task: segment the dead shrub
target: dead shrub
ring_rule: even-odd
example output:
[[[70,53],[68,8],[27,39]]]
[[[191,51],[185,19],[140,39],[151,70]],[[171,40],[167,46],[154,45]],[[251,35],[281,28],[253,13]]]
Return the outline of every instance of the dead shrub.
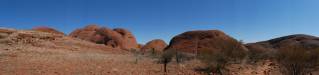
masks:
[[[212,50],[210,49],[201,49],[199,54],[198,57],[201,61],[207,65],[206,69],[204,70],[209,74],[214,74],[221,75],[225,74],[227,75],[226,69],[225,68],[226,64],[236,63],[240,63],[242,59],[244,59],[246,57],[247,53],[247,51],[243,49],[241,43],[236,41],[231,41],[233,42],[224,43],[226,42],[219,42],[219,46],[220,48]],[[221,41],[220,39],[219,41]]]
[[[258,62],[259,61],[266,60],[270,59],[268,60],[272,60],[274,58],[275,54],[275,50],[269,50],[265,51],[257,50],[249,50],[248,52],[248,56],[247,63],[252,64],[254,64]]]
[[[276,55],[276,60],[280,66],[281,68],[281,72],[286,75],[307,75],[312,73],[310,72],[317,70],[318,66],[319,58],[319,52],[318,48],[316,49],[308,49],[302,46],[288,46],[284,47],[281,47],[278,51]]]

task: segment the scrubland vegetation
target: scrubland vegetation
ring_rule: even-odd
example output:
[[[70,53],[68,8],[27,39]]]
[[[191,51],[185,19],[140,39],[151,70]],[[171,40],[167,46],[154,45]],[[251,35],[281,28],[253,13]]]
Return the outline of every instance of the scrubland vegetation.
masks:
[[[286,75],[306,75],[311,74],[312,71],[316,71],[318,69],[319,59],[319,50],[317,49],[309,49],[302,46],[288,46],[284,47],[279,50],[278,51],[275,57],[276,61],[282,68],[281,67],[281,72]]]
[[[286,75],[311,75],[314,70],[315,72],[318,68],[319,60],[319,49],[314,49],[308,48],[301,46],[288,46],[282,47],[277,50],[262,51],[254,50],[244,50],[237,48],[241,46],[239,42],[233,42],[232,45],[224,43],[222,43],[222,50],[215,50],[201,49],[199,53],[195,56],[190,54],[181,54],[183,53],[176,50],[165,50],[162,55],[160,59],[161,63],[166,67],[169,62],[175,58],[178,63],[180,61],[178,60],[188,58],[188,60],[199,60],[207,66],[205,67],[195,68],[194,70],[205,72],[206,74],[213,75],[229,75],[227,71],[230,71],[225,68],[227,65],[234,64],[252,64],[252,65],[260,61],[269,60],[273,62],[280,67],[280,70],[281,74]],[[164,72],[166,72],[166,68],[164,68]],[[178,53],[181,53],[179,57]]]

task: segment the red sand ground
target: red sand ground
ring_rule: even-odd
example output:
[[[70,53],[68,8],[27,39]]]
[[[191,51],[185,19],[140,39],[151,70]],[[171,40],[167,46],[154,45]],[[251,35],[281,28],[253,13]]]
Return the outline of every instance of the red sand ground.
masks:
[[[96,44],[65,36],[48,33],[39,32],[31,31],[14,31],[4,38],[1,38],[0,43],[0,75],[163,75],[162,65],[156,63],[156,60],[146,57],[141,57],[136,64],[135,62],[136,56],[128,51],[112,48],[107,47],[103,45]],[[169,70],[168,75],[197,75],[198,73],[194,72],[192,67],[196,65],[190,64],[183,64],[184,67],[179,67],[175,64],[169,64]]]

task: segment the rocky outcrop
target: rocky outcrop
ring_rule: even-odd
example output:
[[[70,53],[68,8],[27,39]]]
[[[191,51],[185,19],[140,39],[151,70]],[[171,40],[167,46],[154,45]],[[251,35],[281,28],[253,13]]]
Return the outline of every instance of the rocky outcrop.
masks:
[[[145,45],[142,44],[138,44],[138,49],[140,49]]]
[[[153,40],[145,44],[141,49],[141,50],[145,52],[146,51],[153,50],[157,52],[162,52],[167,45],[168,44],[164,43],[166,42],[160,39],[156,39],[154,40]]]
[[[295,35],[291,35],[277,38],[265,41],[254,43],[252,43],[246,44],[247,48],[249,48],[249,50],[266,51],[272,50],[276,50],[280,48],[280,47],[284,47],[288,45],[295,46],[302,46],[310,49],[314,49],[319,48],[319,37],[311,36],[312,35],[301,34],[297,34]]]
[[[222,32],[223,31],[215,30],[198,30],[196,31],[191,31],[185,32],[174,37],[171,41],[167,49],[172,49],[185,52],[197,54],[200,50],[208,50],[217,51],[222,50],[226,47],[238,47],[238,49],[245,50],[247,49],[240,43],[236,40]]]
[[[11,34],[15,32],[16,32],[16,30],[4,28],[0,28],[0,39],[3,39],[7,37]]]
[[[75,30],[76,31],[71,32],[69,36],[85,40],[93,42],[100,44],[104,44],[111,47],[115,48],[128,49],[137,49],[138,45],[136,40],[134,36],[131,32],[127,30],[122,28],[118,28],[112,29],[104,27],[100,27],[96,25],[89,25],[84,28]]]
[[[120,34],[121,38],[120,40],[122,41],[120,42],[119,43],[121,47],[121,48],[128,49],[135,48],[135,50],[138,46],[136,39],[133,34],[129,31],[125,29],[121,28],[116,28],[112,30]]]
[[[97,41],[95,40],[102,40],[103,38],[102,37],[98,38],[99,35],[96,35],[97,31],[98,29],[99,31],[99,26],[95,25],[89,25],[81,29],[77,29],[69,34],[69,36],[77,38],[84,40],[90,41],[93,42],[99,42]]]
[[[0,43],[10,45],[19,44],[23,44],[24,46],[29,45],[36,46],[40,46],[44,44],[44,42],[47,42],[57,40],[55,39],[60,38],[64,36],[62,35],[56,35],[54,32],[53,34],[51,33],[41,31],[27,30],[20,30],[10,29],[0,28]]]
[[[42,26],[40,27],[36,27],[32,28],[32,30],[44,32],[52,33],[57,34],[64,35],[64,33],[57,30],[53,28]]]

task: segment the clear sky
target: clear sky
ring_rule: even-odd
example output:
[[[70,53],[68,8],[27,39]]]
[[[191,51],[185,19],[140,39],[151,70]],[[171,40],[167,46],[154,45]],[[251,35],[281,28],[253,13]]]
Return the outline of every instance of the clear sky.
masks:
[[[319,36],[319,0],[0,0],[0,27],[5,27],[21,29],[29,29],[35,26],[47,26],[55,28],[68,34],[69,33],[77,28],[81,28],[89,24],[97,24],[101,26],[105,26],[111,28],[126,28],[133,32],[139,43],[145,43],[153,39],[163,39],[168,43],[172,37],[183,32],[192,30],[215,29],[221,30],[233,37],[239,40],[244,40],[244,42],[253,42],[271,39],[272,38],[293,34],[307,34]]]

